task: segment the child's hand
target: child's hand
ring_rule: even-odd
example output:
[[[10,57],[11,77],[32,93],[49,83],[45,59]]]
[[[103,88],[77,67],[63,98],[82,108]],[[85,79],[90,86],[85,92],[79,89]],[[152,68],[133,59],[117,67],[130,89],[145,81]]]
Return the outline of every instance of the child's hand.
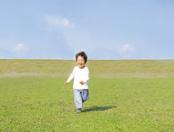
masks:
[[[65,86],[66,85],[70,82],[65,81],[67,82],[64,82]]]
[[[84,81],[80,81],[80,84],[83,85],[84,85]]]

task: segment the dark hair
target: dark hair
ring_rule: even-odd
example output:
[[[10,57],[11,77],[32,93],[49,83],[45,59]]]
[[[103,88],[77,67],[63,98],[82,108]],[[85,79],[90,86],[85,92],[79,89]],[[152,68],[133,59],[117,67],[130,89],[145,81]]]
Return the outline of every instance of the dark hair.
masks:
[[[76,62],[78,57],[79,56],[80,56],[84,58],[86,64],[88,58],[85,52],[84,51],[80,51],[82,52],[77,53],[75,57],[76,57]]]

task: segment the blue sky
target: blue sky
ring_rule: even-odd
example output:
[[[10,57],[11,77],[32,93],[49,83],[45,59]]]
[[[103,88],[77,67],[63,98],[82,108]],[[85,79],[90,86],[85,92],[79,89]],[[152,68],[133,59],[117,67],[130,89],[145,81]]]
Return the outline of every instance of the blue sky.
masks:
[[[48,59],[46,58],[55,59],[73,59],[75,53],[82,50],[86,51],[90,59],[174,59],[174,1],[172,0],[85,0],[87,1],[79,0],[31,0],[27,1],[21,0],[7,0],[5,1],[1,1],[0,6],[0,58],[35,58]]]

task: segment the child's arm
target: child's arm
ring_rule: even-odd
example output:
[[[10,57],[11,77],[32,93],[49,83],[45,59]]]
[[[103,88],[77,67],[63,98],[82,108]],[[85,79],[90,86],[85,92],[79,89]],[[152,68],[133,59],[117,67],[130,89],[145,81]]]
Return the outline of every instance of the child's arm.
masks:
[[[80,81],[80,84],[83,85],[89,81],[89,70],[87,69],[86,73],[83,80]]]
[[[75,70],[74,68],[73,70],[68,78],[65,83],[66,84],[70,83],[70,81],[74,78],[74,74]]]

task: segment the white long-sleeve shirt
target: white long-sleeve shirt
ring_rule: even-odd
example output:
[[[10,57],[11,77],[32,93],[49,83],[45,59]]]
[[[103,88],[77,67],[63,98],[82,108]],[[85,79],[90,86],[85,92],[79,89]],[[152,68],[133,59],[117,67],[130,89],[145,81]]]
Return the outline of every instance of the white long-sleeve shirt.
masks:
[[[82,69],[77,66],[74,67],[72,72],[67,80],[67,82],[69,82],[73,79],[74,79],[73,88],[76,89],[88,89],[88,85],[89,75],[89,69],[86,67],[82,68]],[[83,85],[79,83],[82,81],[85,83]]]

